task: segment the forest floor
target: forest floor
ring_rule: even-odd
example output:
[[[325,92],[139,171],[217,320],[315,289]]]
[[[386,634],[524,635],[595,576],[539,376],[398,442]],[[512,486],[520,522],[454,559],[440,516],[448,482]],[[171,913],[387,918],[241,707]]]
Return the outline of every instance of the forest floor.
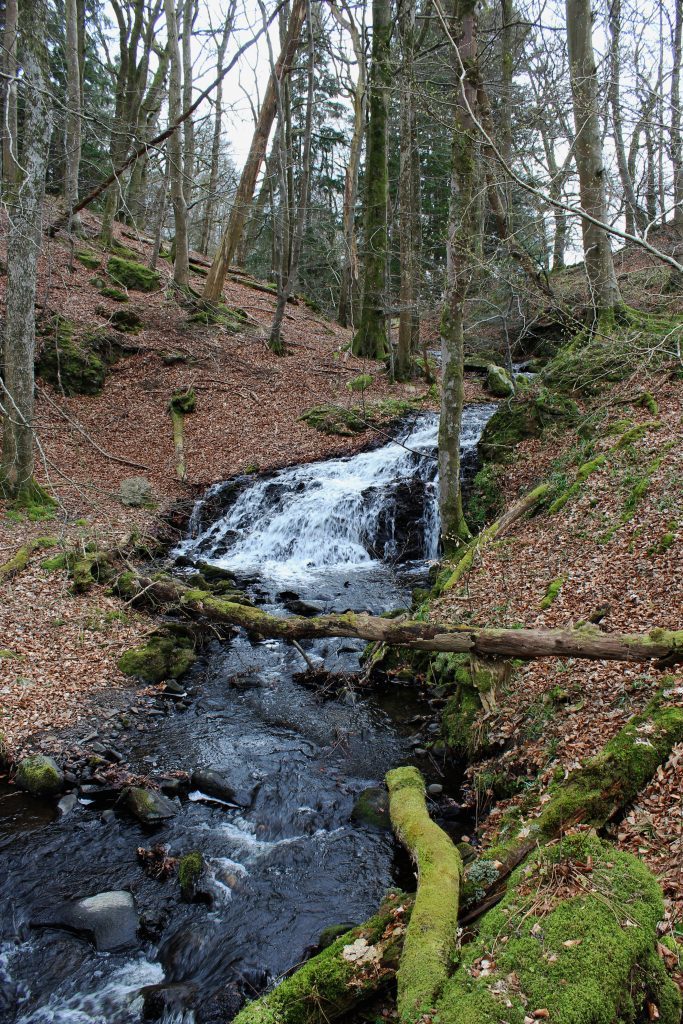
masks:
[[[248,313],[248,328],[237,337],[219,326],[192,325],[170,289],[171,265],[161,260],[164,288],[149,295],[131,291],[129,306],[142,316],[142,331],[127,341],[138,350],[111,365],[101,396],[67,396],[39,380],[36,419],[41,458],[38,474],[59,502],[47,520],[17,513],[0,503],[0,564],[36,537],[50,535],[58,545],[110,544],[132,534],[169,534],[168,513],[182,501],[186,510],[209,484],[233,475],[353,452],[372,442],[372,430],[348,438],[321,434],[299,419],[307,409],[325,402],[348,408],[361,400],[347,385],[364,372],[374,375],[361,401],[401,398],[434,403],[424,382],[391,386],[380,372],[348,354],[351,334],[299,302],[289,307],[283,332],[290,355],[276,358],[265,344],[275,299],[246,282],[228,281],[225,302]],[[506,503],[548,478],[572,480],[586,458],[607,457],[558,514],[535,516],[480,553],[461,586],[432,603],[433,619],[550,627],[597,619],[602,630],[644,631],[652,627],[681,628],[683,516],[680,379],[641,373],[605,390],[600,430],[587,439],[566,431],[523,442],[498,480]],[[118,657],[149,634],[154,623],[99,588],[74,596],[66,573],[43,567],[48,551],[35,551],[22,573],[0,585],[0,733],[14,758],[30,750],[59,751],[65,737],[82,733],[109,708],[133,701],[137,692],[117,668]],[[483,842],[502,812],[536,788],[543,802],[550,781],[596,751],[645,705],[663,674],[645,666],[554,659],[530,663],[519,670],[480,726],[496,753],[469,769],[470,797],[481,825],[473,841]],[[615,829],[619,845],[642,856],[661,881],[667,900],[667,928],[683,934],[683,747],[679,746]],[[102,297],[91,281],[100,271],[71,260],[67,242],[59,237],[47,243],[41,261],[39,298],[43,325],[58,313],[85,329],[107,326],[120,304]],[[168,404],[173,391],[192,387],[197,395],[196,411],[185,417],[186,482],[179,481]],[[629,262],[622,258],[619,273],[647,296],[661,294],[661,269],[637,255]],[[151,482],[158,506],[152,511],[123,506],[117,493],[123,479],[141,475]],[[627,415],[636,423],[658,423],[618,451],[609,427]],[[503,772],[519,781],[519,794],[505,800],[494,799],[495,778]],[[117,239],[146,262],[150,245],[118,229]],[[683,670],[669,669],[670,700],[683,705]],[[466,402],[486,398],[477,380],[469,380]],[[552,581],[563,581],[548,609],[539,609]],[[645,391],[657,396],[657,415],[638,404]],[[569,294],[578,286],[571,270],[561,284]],[[98,222],[87,215],[85,227],[94,234]],[[98,253],[94,239],[82,246]],[[169,352],[183,357],[169,364]]]

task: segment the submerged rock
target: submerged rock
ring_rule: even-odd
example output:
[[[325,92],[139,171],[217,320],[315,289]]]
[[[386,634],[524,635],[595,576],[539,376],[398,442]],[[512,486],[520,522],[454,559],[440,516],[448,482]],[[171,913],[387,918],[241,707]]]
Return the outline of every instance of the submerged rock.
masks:
[[[64,775],[52,757],[41,755],[33,755],[23,759],[19,765],[15,780],[17,786],[35,796],[51,796],[61,792],[64,787]]]
[[[212,769],[197,769],[192,773],[191,782],[192,787],[211,797],[231,803],[244,808],[250,807],[259,786],[254,786],[250,789],[238,788],[223,774]]]
[[[125,794],[126,804],[131,813],[144,824],[156,824],[172,817],[177,813],[177,806],[169,798],[158,792],[138,787],[130,787]]]
[[[119,890],[103,892],[86,898],[64,903],[43,915],[34,922],[34,926],[62,928],[82,935],[92,941],[98,951],[114,952],[137,946],[138,917],[133,896],[127,891]]]
[[[368,824],[376,828],[384,830],[391,830],[391,823],[389,813],[389,799],[388,794],[384,788],[376,787],[370,787],[362,792],[358,797],[351,812],[351,816],[353,820],[364,824]]]

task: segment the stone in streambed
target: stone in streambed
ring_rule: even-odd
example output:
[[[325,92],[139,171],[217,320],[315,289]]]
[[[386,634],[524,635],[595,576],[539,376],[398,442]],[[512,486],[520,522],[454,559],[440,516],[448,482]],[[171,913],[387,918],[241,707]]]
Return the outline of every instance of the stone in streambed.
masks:
[[[197,769],[192,773],[191,784],[193,788],[200,791],[207,796],[246,808],[251,806],[258,787],[254,786],[251,790],[241,789],[236,786],[220,772],[210,769]]]
[[[177,806],[169,798],[158,792],[138,787],[130,787],[125,792],[126,805],[133,815],[144,824],[154,825],[172,817],[177,813]]]
[[[387,791],[383,788],[377,787],[370,787],[359,794],[351,813],[352,819],[357,822],[370,825],[381,830],[391,830],[391,823],[389,813],[389,799]]]
[[[36,796],[51,796],[61,792],[64,787],[64,775],[53,758],[43,755],[33,755],[23,759],[20,763],[15,778],[15,782],[18,787]]]
[[[34,926],[62,928],[82,935],[92,941],[98,951],[106,952],[118,951],[137,946],[138,917],[133,897],[129,892],[121,890],[104,892],[79,900],[66,902],[47,912],[34,922]]]

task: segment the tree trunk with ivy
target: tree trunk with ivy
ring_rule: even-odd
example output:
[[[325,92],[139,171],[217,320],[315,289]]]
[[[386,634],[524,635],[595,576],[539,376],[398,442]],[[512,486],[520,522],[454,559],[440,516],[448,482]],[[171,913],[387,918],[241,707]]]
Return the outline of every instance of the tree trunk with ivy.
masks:
[[[476,232],[475,198],[478,154],[475,127],[470,113],[476,106],[477,56],[477,18],[473,0],[458,0],[455,16],[459,58],[455,55],[456,95],[452,159],[450,212],[447,247],[447,283],[441,323],[442,377],[441,411],[439,433],[439,501],[443,547],[447,551],[455,550],[471,536],[463,513],[460,480],[460,439],[464,392],[464,307],[473,270],[473,250]]]
[[[8,216],[6,313],[3,378],[0,387],[0,405],[3,415],[3,437],[0,488],[7,497],[17,499],[31,493],[33,488],[35,315],[37,264],[41,240],[42,211],[52,120],[49,98],[49,68],[46,42],[47,0],[35,0],[30,4],[22,4],[19,13],[19,33],[22,53],[24,105],[22,148],[19,163],[22,177],[5,194]]]
[[[370,76],[370,110],[365,178],[365,239],[363,267],[363,294],[359,326],[353,341],[353,351],[356,356],[381,360],[387,352],[387,339],[385,305],[387,248],[387,198],[388,194],[387,139],[388,99],[391,84],[390,49],[392,26],[389,0],[373,0],[373,28]]]

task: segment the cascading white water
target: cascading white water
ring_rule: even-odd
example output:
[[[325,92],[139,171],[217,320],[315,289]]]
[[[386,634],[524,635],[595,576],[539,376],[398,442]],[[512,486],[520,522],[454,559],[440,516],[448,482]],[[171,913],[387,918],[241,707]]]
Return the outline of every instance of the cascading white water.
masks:
[[[377,560],[405,557],[406,550],[429,560],[437,556],[439,529],[436,454],[437,450],[438,416],[427,412],[399,434],[393,443],[353,456],[293,467],[256,481],[241,492],[227,513],[180,548],[186,556],[207,560],[238,573],[258,573],[264,576],[297,579],[325,569],[361,570],[377,564]],[[463,420],[462,443],[463,456],[473,451],[495,406],[487,404],[467,407]],[[196,530],[201,522],[201,506],[197,508],[191,524]],[[406,536],[401,526],[408,518],[414,535]]]

